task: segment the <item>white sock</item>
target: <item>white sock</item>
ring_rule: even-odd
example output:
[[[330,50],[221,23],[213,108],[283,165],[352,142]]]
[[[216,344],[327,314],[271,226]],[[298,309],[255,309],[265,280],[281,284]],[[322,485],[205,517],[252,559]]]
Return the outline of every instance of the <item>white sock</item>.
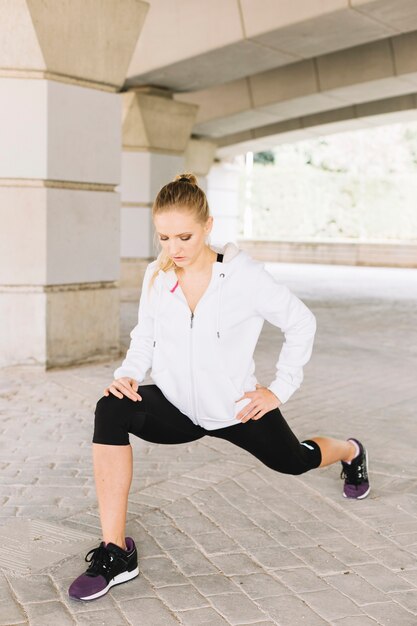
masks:
[[[353,460],[358,457],[358,456],[360,453],[360,449],[358,445],[354,440],[350,439],[347,440],[354,445],[356,450],[356,453],[352,460]],[[345,463],[350,464],[351,464],[351,461],[348,461]]]

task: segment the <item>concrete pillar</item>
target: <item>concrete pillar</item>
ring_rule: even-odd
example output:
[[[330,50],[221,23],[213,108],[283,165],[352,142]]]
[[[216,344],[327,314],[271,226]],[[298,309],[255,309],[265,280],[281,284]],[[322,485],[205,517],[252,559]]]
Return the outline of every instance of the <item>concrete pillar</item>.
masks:
[[[158,250],[155,240],[151,211],[154,199],[161,187],[185,170],[185,152],[197,113],[198,107],[173,100],[170,93],[160,89],[143,87],[123,94],[123,135],[122,174],[120,190],[122,203],[121,218],[121,287],[131,287],[137,290],[141,283],[145,267],[150,260],[156,257]]]
[[[0,23],[0,98],[2,113],[0,117],[0,220],[0,365],[35,364],[44,367],[60,366],[107,357],[119,352],[119,299],[118,294],[119,258],[120,200],[115,188],[120,182],[121,103],[120,90],[147,11],[147,4],[136,0],[125,0],[123,4],[90,0],[56,0],[52,3],[41,0],[7,1],[2,3],[2,19]]]
[[[185,155],[185,171],[193,172],[198,177],[199,185],[206,193],[207,191],[207,176],[213,164],[217,147],[217,144],[208,140],[195,138],[191,138],[188,143]]]
[[[239,226],[239,183],[241,167],[233,160],[229,162],[225,161],[215,163],[211,168],[207,178],[207,196],[209,204],[214,220],[213,228],[210,237],[211,244],[223,244],[229,241],[237,241]]]

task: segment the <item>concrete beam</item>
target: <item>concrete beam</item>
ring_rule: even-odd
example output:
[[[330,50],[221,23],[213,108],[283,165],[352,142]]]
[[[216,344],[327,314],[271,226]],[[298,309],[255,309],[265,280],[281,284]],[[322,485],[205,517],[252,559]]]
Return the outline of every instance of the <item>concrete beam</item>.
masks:
[[[126,87],[149,84],[180,91],[200,90],[294,62],[412,31],[417,29],[417,13],[415,0],[315,0],[221,0],[200,0],[196,2],[181,0],[150,0],[150,9],[141,36],[129,66]]]
[[[216,154],[218,158],[227,158],[250,151],[258,151],[267,150],[279,144],[299,141],[323,135],[376,126],[408,121],[417,120],[417,93],[364,103],[357,105],[297,118],[223,137],[218,140],[218,148]]]
[[[199,108],[197,119],[193,132],[203,136],[216,138],[299,117],[382,98],[388,98],[414,92],[417,84],[417,31],[307,60],[251,76],[247,78],[198,92],[176,95],[175,100],[197,104]]]
[[[188,143],[185,153],[185,170],[192,172],[198,176],[202,177],[207,175],[214,161],[217,146],[215,142],[191,138]]]
[[[128,150],[150,150],[181,154],[185,151],[196,118],[198,106],[193,104],[178,102],[172,99],[169,94],[164,97],[159,93],[154,93],[150,90],[140,91],[136,91],[123,93],[123,111],[122,115],[123,149]]]

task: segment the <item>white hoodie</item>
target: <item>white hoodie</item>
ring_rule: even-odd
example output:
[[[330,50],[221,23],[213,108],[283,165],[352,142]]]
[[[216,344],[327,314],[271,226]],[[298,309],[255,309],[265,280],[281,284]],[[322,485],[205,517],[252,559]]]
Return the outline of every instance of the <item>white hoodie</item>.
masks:
[[[254,259],[230,241],[223,249],[211,245],[213,250],[224,254],[223,262],[214,262],[209,285],[192,313],[179,284],[174,270],[164,271],[160,270],[149,293],[147,287],[156,268],[157,260],[148,265],[144,276],[138,314],[138,323],[130,334],[131,342],[124,361],[114,373],[114,378],[129,377],[141,383],[152,366],[151,376],[166,398],[195,423],[209,430],[221,428],[241,423],[235,416],[252,400],[248,397],[236,402],[247,391],[255,391],[257,382],[253,355],[265,319],[282,330],[285,336],[285,341],[279,354],[276,378],[268,387],[284,404],[300,385],[303,379],[303,367],[310,359],[316,327],[315,315],[286,286],[279,284],[265,268],[263,263]]]

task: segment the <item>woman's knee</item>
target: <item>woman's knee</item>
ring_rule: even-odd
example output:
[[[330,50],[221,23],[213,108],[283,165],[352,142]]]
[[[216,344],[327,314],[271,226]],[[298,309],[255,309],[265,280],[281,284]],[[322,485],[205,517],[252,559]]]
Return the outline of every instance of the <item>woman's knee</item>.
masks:
[[[321,462],[321,452],[320,448],[316,442],[311,440],[306,440],[299,443],[299,447],[292,454],[287,457],[283,466],[273,468],[282,473],[293,475],[300,475],[318,467]]]
[[[120,399],[112,394],[108,396],[104,396],[98,400],[95,410],[94,428],[93,443],[105,443],[111,445],[125,445],[129,443],[129,439],[127,426],[126,403],[127,398]]]
[[[291,471],[287,472],[293,475],[300,475],[318,467],[321,462],[321,452],[320,448],[316,442],[311,440],[306,440],[301,442],[300,441],[298,452],[292,459],[291,467]]]
[[[289,475],[300,475],[308,471],[313,468],[306,465],[302,460],[298,459],[292,459],[291,462],[287,462],[284,466],[280,464],[269,465],[270,468],[277,472]]]

